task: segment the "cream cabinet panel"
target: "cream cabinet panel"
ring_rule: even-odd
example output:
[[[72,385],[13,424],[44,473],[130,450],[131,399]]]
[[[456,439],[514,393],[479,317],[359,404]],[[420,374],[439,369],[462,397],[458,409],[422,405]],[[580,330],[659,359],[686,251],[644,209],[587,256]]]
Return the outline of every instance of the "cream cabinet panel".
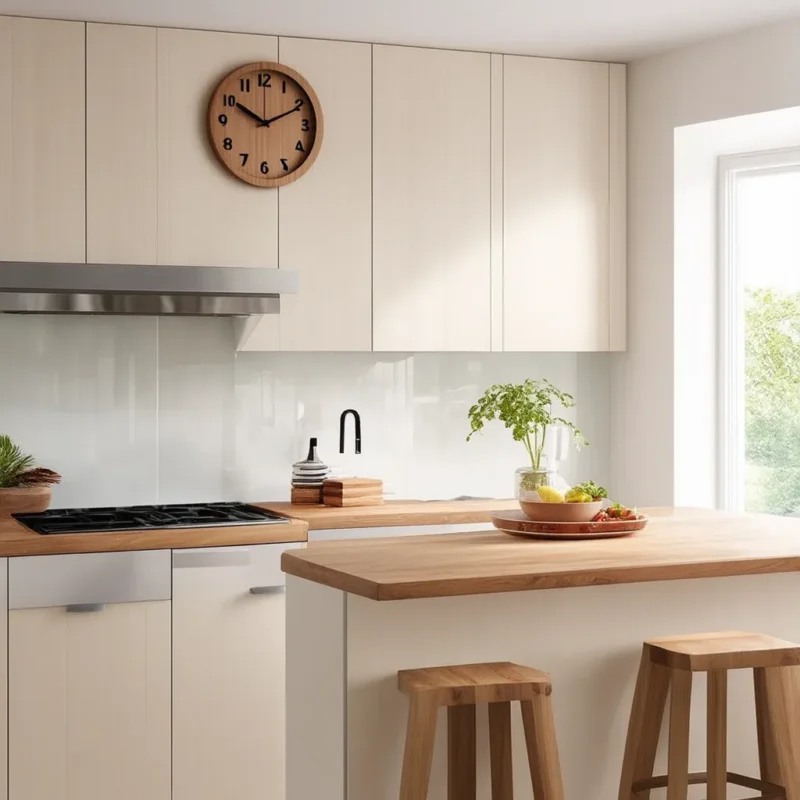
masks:
[[[280,350],[371,351],[372,342],[371,170],[372,166],[371,45],[306,39],[280,38],[280,60],[305,75],[320,97],[325,125],[321,154],[309,172],[302,179],[279,189],[279,254],[281,267],[300,272],[300,293],[283,297],[280,319]]]
[[[8,595],[8,560],[4,558],[0,560],[0,712],[7,720],[8,708],[8,680],[8,651],[7,647],[8,617],[7,599]],[[0,800],[5,800],[8,796],[8,725],[0,725]]]
[[[512,351],[583,351],[608,350],[610,345],[609,182],[609,68],[608,64],[506,56],[503,64],[504,80],[504,205],[504,349]]]
[[[491,268],[490,139],[490,55],[484,54],[386,46],[374,46],[373,137],[373,346],[376,351],[488,351],[490,347]]]
[[[0,129],[0,260],[85,262],[85,23],[0,17],[0,99],[4,121]]]
[[[277,267],[277,191],[253,187],[237,179],[221,166],[209,146],[207,130],[207,109],[211,92],[226,73],[248,62],[277,59],[277,41],[276,37],[158,28],[158,264],[172,265]]]
[[[86,150],[87,260],[91,263],[157,264],[157,32],[155,28],[117,25],[88,24],[86,34]]]
[[[71,613],[64,607],[14,609],[9,614],[9,796],[15,800],[170,800],[170,601],[109,604],[99,610]]]
[[[285,619],[284,576],[280,569],[280,556],[287,546],[280,544],[173,552],[173,596],[173,800],[218,800],[222,798],[266,798],[281,800],[285,794]]]

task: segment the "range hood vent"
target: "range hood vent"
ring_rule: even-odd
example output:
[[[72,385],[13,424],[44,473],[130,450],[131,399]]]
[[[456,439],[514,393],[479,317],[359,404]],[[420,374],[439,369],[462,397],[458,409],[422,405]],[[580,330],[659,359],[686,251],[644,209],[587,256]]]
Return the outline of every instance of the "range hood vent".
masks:
[[[98,314],[220,316],[245,316],[280,313],[280,295],[297,293],[299,276],[293,271],[267,268],[172,266],[62,263],[0,262],[0,313],[49,314]]]

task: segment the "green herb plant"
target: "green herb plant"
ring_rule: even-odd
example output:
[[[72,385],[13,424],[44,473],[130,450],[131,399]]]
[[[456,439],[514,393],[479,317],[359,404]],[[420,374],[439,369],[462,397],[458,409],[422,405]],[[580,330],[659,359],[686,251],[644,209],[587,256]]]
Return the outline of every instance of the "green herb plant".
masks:
[[[468,412],[471,429],[467,442],[490,421],[499,420],[511,431],[514,440],[522,442],[528,455],[533,471],[540,471],[548,429],[553,426],[561,426],[571,431],[577,448],[589,444],[579,429],[571,422],[555,414],[553,407],[570,408],[575,405],[573,396],[560,390],[548,381],[527,379],[521,384],[500,384],[491,386]]]
[[[60,483],[61,476],[51,470],[35,466],[35,461],[33,456],[26,454],[6,435],[0,435],[0,489],[7,488],[28,488],[36,486],[45,486]]]

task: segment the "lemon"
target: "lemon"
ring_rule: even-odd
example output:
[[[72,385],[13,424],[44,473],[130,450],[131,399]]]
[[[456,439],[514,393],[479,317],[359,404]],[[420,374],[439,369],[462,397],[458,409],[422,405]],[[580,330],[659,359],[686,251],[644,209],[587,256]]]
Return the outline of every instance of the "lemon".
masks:
[[[585,503],[592,502],[593,498],[580,487],[575,487],[569,490],[568,490],[565,496],[565,501],[568,503]]]
[[[544,503],[560,504],[565,502],[564,495],[555,488],[548,486],[542,486],[538,488],[538,496]]]

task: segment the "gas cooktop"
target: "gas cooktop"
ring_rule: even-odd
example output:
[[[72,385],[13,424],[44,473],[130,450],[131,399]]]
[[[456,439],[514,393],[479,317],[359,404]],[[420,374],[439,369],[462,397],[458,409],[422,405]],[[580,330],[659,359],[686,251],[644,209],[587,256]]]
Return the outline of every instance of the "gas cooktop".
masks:
[[[256,506],[240,503],[202,503],[204,504],[164,505],[50,510],[44,512],[12,515],[22,524],[39,534],[63,534],[76,533],[141,531],[155,529],[165,529],[275,524],[285,522],[285,518]]]

